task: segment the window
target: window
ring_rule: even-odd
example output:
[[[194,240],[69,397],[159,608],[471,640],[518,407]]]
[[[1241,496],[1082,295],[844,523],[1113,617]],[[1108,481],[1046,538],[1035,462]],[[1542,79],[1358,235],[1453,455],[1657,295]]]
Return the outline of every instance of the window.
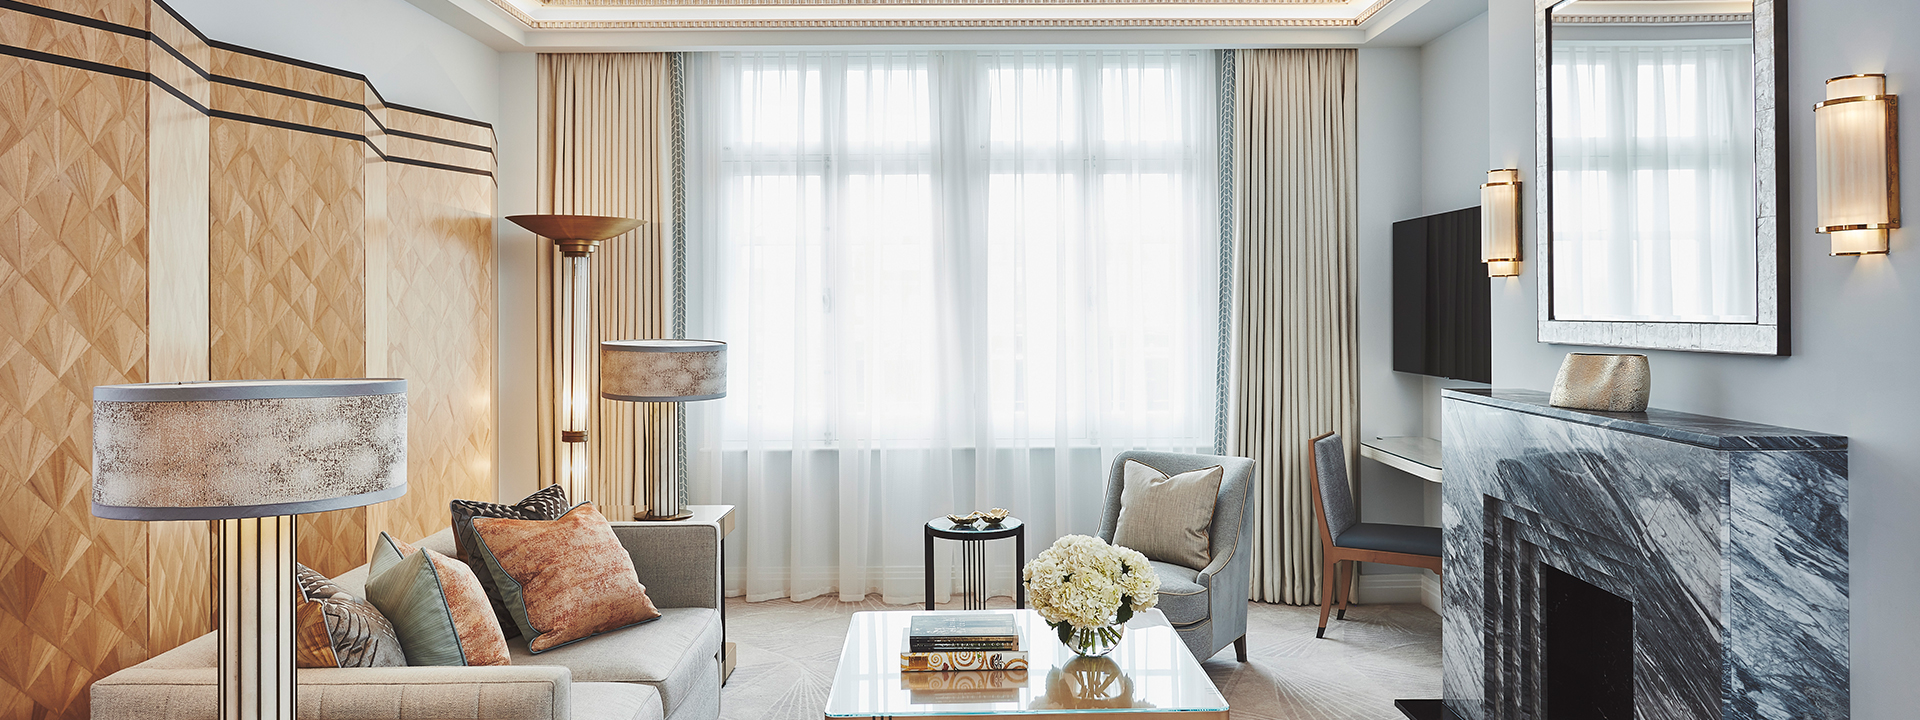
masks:
[[[749,598],[810,597],[835,587],[847,599],[878,590],[896,599],[919,596],[920,536],[915,521],[965,507],[1014,507],[1036,538],[1096,528],[1107,461],[1124,448],[1211,451],[1218,397],[1216,366],[1221,350],[1218,125],[1214,54],[1206,51],[1026,52],[719,53],[694,56],[687,79],[687,333],[730,342],[729,395],[724,401],[689,405],[689,484],[696,500],[738,503],[754,513],[738,562]],[[824,536],[810,525],[830,519],[837,529]]]

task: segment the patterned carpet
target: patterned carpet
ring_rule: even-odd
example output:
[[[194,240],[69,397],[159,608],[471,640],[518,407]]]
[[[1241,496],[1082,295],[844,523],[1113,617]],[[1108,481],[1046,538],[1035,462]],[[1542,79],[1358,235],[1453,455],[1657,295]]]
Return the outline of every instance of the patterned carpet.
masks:
[[[1305,719],[1401,719],[1391,704],[1395,698],[1438,698],[1440,694],[1440,619],[1435,613],[1419,605],[1363,605],[1350,608],[1346,621],[1330,620],[1326,640],[1314,639],[1318,608],[1254,603],[1249,612],[1250,663],[1235,663],[1231,646],[1203,665],[1231,705],[1234,720]],[[727,604],[728,638],[738,644],[739,662],[722,695],[722,717],[731,720],[817,720],[821,717],[851,614],[858,611],[915,609],[910,606],[889,606],[872,596],[861,602],[843,603],[830,596],[798,603],[781,600],[753,603],[731,598]],[[1011,602],[996,598],[996,606],[1011,607]]]

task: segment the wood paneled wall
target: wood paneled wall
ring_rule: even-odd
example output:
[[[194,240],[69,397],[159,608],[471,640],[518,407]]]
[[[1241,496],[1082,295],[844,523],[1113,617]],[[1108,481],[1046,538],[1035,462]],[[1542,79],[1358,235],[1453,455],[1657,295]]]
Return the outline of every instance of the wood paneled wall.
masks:
[[[0,449],[0,500],[10,511],[0,528],[0,718],[85,718],[91,681],[211,630],[207,524],[97,520],[90,515],[90,388],[99,384],[212,379],[395,376],[410,380],[409,495],[379,506],[301,517],[301,559],[332,574],[365,562],[371,537],[383,529],[410,541],[445,527],[448,499],[495,497],[495,330],[493,134],[485,124],[386,103],[362,76],[212,41],[154,0],[32,0],[0,6]]]

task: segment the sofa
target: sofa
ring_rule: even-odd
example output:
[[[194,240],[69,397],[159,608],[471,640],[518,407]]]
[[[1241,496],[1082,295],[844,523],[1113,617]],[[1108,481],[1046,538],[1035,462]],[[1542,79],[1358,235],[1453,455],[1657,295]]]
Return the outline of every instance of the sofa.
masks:
[[[719,529],[711,524],[614,522],[612,526],[662,616],[658,619],[532,655],[522,637],[509,640],[512,665],[487,667],[429,667],[301,669],[298,674],[297,716],[304,720],[569,720],[712,720],[719,716],[723,630]],[[213,632],[97,681],[90,690],[94,720],[217,720],[217,638]],[[363,566],[334,579],[349,592],[364,595],[367,568]],[[415,544],[452,556],[455,547],[449,528]]]

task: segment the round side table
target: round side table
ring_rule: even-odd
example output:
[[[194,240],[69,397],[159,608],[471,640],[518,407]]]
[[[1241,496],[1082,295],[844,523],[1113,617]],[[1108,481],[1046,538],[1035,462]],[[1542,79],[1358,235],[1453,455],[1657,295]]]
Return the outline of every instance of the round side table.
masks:
[[[924,549],[925,555],[924,574],[927,609],[934,610],[934,538],[962,541],[961,554],[962,586],[965,593],[964,609],[984,609],[987,598],[987,583],[984,541],[1008,538],[1015,539],[1014,567],[1017,608],[1025,609],[1025,593],[1020,568],[1025,556],[1024,525],[1018,518],[1009,517],[997,525],[986,526],[979,523],[958,527],[944,516],[927,521],[924,533]]]

